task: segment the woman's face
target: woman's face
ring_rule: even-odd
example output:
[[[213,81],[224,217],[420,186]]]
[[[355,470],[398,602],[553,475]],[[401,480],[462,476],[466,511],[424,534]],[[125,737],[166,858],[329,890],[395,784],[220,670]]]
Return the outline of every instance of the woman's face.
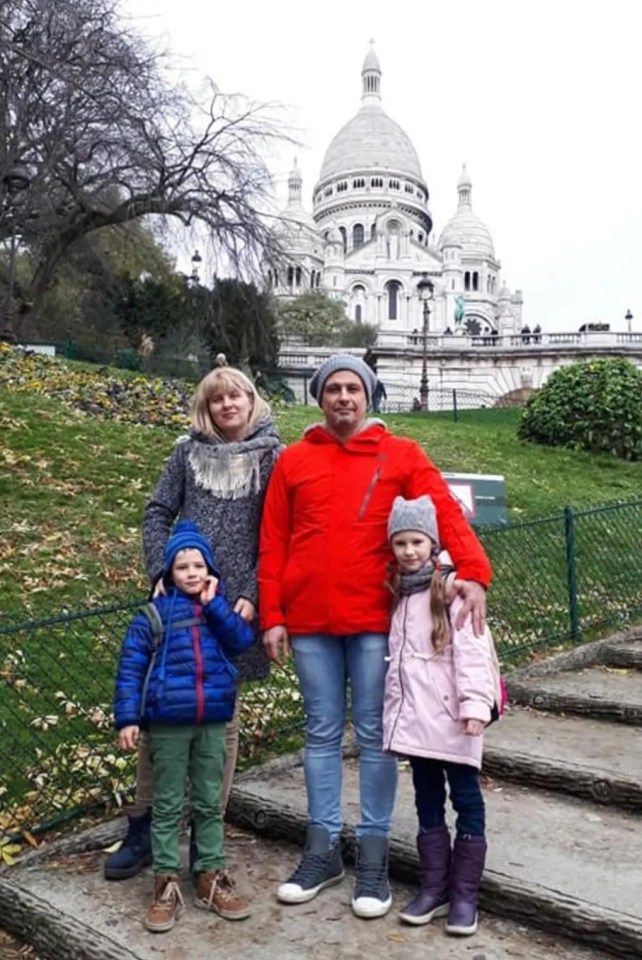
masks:
[[[232,383],[215,389],[208,399],[208,408],[213,423],[226,439],[231,441],[243,439],[247,433],[249,420],[252,410],[252,398],[244,391]]]

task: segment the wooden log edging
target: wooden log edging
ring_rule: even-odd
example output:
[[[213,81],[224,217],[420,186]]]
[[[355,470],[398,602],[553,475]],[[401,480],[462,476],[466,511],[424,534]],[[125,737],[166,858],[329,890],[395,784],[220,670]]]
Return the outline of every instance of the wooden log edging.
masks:
[[[509,679],[508,686],[509,699],[515,703],[532,707],[537,710],[608,719],[634,726],[642,726],[642,696],[640,704],[623,704],[619,701],[602,698],[592,698],[576,694],[551,690],[533,683],[525,682],[521,680]]]
[[[642,922],[633,917],[603,908],[596,904],[570,897],[552,889],[504,875],[496,871],[487,871],[482,882],[480,900],[482,908],[490,913],[569,937],[577,942],[597,947],[623,960],[642,960]],[[305,837],[306,815],[293,807],[276,804],[239,789],[230,800],[228,815],[236,825],[274,839],[301,845]],[[390,845],[390,876],[403,881],[416,883],[418,878],[418,863],[415,845],[392,837]],[[354,835],[352,828],[346,828],[341,836],[345,860],[353,862]]]
[[[141,960],[140,955],[131,951],[107,935],[97,931],[90,926],[61,911],[12,880],[4,872],[0,877],[0,914],[4,928],[34,947],[39,952],[48,957],[63,957],[67,960]]]
[[[627,810],[642,811],[642,783],[636,780],[613,776],[606,772],[575,765],[566,765],[559,761],[533,757],[506,749],[486,745],[483,760],[483,774],[535,788],[561,792],[602,804],[616,806]]]
[[[544,660],[522,667],[507,672],[507,679],[521,680],[527,677],[542,677],[554,673],[584,669],[604,662],[604,657],[608,651],[615,647],[635,642],[642,641],[642,627],[636,626],[615,633],[608,637],[587,643],[583,643],[571,649],[549,657]]]
[[[624,669],[630,669],[642,671],[642,643],[633,643],[631,642],[627,644],[609,646],[604,652],[603,662],[606,666]]]

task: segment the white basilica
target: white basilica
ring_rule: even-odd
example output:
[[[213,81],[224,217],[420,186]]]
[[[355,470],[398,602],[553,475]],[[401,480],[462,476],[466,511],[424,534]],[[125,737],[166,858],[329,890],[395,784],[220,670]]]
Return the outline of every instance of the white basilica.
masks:
[[[307,213],[302,202],[302,179],[296,164],[288,180],[289,202],[281,214],[281,243],[286,256],[281,264],[266,271],[268,282],[277,297],[292,297],[314,288],[344,302],[350,319],[378,327],[377,346],[403,347],[422,330],[423,308],[416,286],[424,274],[434,283],[434,297],[429,316],[429,334],[517,334],[522,322],[522,292],[510,292],[500,278],[500,268],[489,229],[471,207],[472,179],[464,168],[457,184],[458,206],[436,242],[433,238],[428,189],[415,148],[406,133],[385,112],[381,103],[381,67],[372,46],[363,63],[361,109],[340,129],[328,147],[313,194],[313,213]]]

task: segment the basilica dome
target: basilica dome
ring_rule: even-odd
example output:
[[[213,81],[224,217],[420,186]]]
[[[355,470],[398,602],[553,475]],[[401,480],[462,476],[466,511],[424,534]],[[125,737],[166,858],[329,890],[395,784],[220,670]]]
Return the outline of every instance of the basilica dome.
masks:
[[[328,147],[321,169],[319,181],[353,172],[390,171],[422,180],[421,166],[413,144],[402,128],[386,114],[381,105],[380,85],[381,69],[375,52],[372,48],[365,58],[362,69],[362,105],[358,113],[339,130]]]
[[[441,234],[438,245],[439,249],[455,244],[461,246],[463,254],[478,258],[495,259],[494,246],[490,231],[482,219],[474,212],[471,202],[471,195],[472,183],[464,165],[463,170],[458,182],[459,205],[455,215],[448,221]]]

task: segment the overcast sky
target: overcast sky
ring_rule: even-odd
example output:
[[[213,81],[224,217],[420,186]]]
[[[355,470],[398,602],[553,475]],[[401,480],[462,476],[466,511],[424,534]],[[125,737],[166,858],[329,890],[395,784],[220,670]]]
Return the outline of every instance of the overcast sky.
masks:
[[[443,0],[439,3],[345,0],[311,4],[303,0],[217,0],[121,0],[122,8],[144,34],[163,38],[177,57],[176,63],[193,81],[208,73],[224,92],[242,92],[255,99],[285,104],[284,118],[296,129],[303,146],[288,150],[273,163],[285,204],[285,181],[295,153],[304,178],[304,203],[308,208],[325,151],[335,133],[360,107],[362,62],[372,37],[382,66],[383,109],[406,130],[415,145],[430,192],[430,205],[437,235],[457,207],[456,183],[464,161],[473,180],[472,206],[489,226],[507,284],[524,292],[524,319],[549,331],[575,329],[584,321],[599,320],[623,331],[626,308],[634,312],[633,330],[642,331],[642,202],[640,153],[642,4],[637,0],[537,0]]]

